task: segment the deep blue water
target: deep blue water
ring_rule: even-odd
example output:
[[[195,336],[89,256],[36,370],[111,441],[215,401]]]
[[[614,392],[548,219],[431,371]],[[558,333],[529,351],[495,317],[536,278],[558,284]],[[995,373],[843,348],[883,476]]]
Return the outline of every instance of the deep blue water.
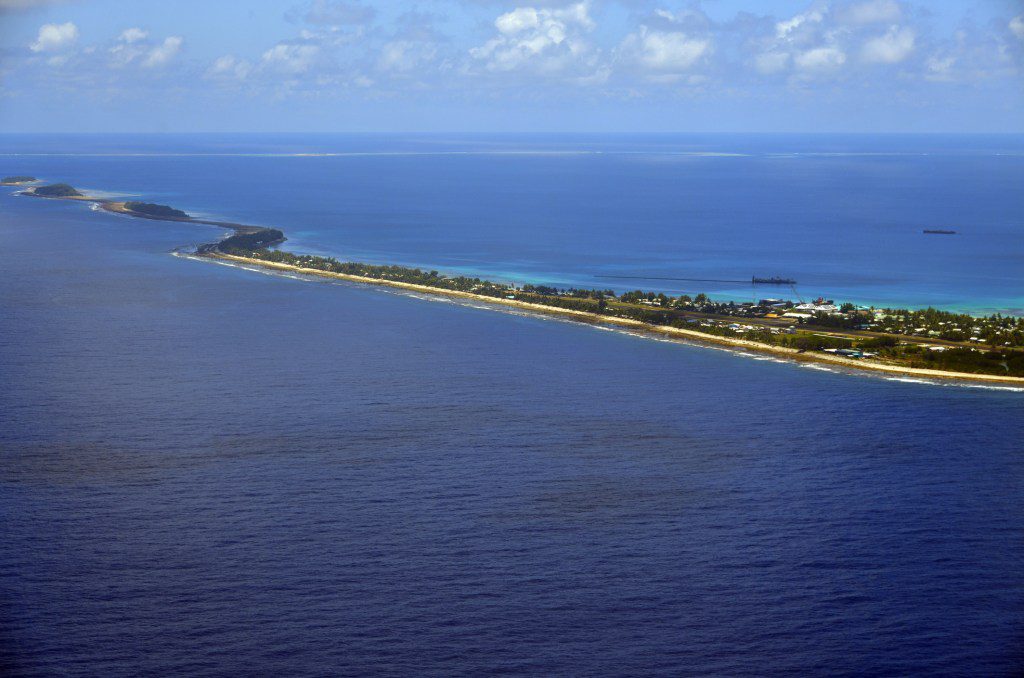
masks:
[[[0,673],[19,675],[287,675],[646,674],[1015,675],[1024,664],[1024,393],[841,374],[564,323],[419,299],[355,285],[295,280],[168,256],[170,249],[217,235],[215,229],[114,217],[73,204],[18,198],[0,191],[0,557]],[[296,241],[325,248],[371,224],[352,249],[440,264],[512,239],[506,211],[525,184],[491,187],[489,197],[455,186],[441,196],[436,187],[527,174],[526,185],[540,186],[544,170],[599,198],[584,176],[559,173],[567,164],[627,158],[473,156],[374,156],[353,170],[346,159],[223,157],[17,157],[8,172],[30,171],[98,188],[138,192],[241,221],[318,223]],[[991,233],[1011,227],[1019,197],[980,183],[973,188],[1003,206],[989,208]],[[524,219],[547,205],[522,193],[525,250],[548,251],[542,225]],[[306,161],[346,177],[318,202]],[[445,203],[464,195],[472,213],[497,215],[475,231],[459,206]],[[572,258],[553,247],[534,271]],[[493,263],[531,257],[495,246]],[[978,167],[990,162],[970,150],[952,154]],[[572,204],[587,213],[601,211],[582,198]]]
[[[615,275],[750,281],[752,276],[780,276],[798,280],[797,294],[885,306],[935,306],[979,312],[1024,312],[1024,136],[744,136],[659,137],[329,137],[63,137],[0,136],[0,162],[5,173],[26,173],[99,190],[140,195],[194,212],[280,227],[291,237],[289,248],[353,259],[406,264],[515,281],[586,287],[645,288],[742,300],[792,294],[790,289],[741,283],[668,282],[598,278]],[[925,228],[958,230],[957,236],[923,235]]]

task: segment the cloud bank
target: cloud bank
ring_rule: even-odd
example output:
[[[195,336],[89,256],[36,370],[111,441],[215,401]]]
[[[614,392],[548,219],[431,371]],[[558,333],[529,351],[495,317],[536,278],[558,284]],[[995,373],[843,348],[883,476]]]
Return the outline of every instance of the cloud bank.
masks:
[[[921,0],[810,0],[802,10],[774,15],[760,1],[730,15],[708,3],[663,3],[656,0],[511,0],[434,0],[427,11],[362,0],[311,0],[294,5],[279,15],[278,37],[247,48],[219,49],[218,43],[160,31],[157,25],[111,23],[110,38],[85,33],[74,21],[56,20],[37,23],[32,38],[7,54],[8,92],[31,91],[34,82],[46,81],[69,92],[103,92],[106,98],[152,86],[208,96],[248,96],[255,100],[477,102],[481,106],[504,102],[608,102],[616,106],[639,101],[805,102],[846,99],[859,105],[873,97],[888,106],[895,100],[923,103],[963,96],[962,88],[999,93],[1005,106],[1019,103],[1024,86],[1024,14],[1003,15],[981,22],[965,11],[956,22],[936,23],[929,5]],[[0,10],[25,9],[18,16],[46,4],[49,18],[72,6],[26,0],[0,0]]]

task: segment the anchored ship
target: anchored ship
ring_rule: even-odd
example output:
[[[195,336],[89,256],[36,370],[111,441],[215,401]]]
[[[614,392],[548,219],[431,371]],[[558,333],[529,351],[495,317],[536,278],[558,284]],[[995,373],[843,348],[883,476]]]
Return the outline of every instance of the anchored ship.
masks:
[[[774,277],[764,278],[756,276],[752,278],[752,284],[791,285],[795,285],[796,281],[789,278]]]

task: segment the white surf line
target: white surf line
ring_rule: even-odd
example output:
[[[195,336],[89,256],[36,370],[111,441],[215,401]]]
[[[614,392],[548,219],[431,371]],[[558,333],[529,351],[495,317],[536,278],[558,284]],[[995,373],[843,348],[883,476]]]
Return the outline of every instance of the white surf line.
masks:
[[[495,304],[436,293],[385,286],[372,282],[326,278],[313,274],[297,273],[194,255],[189,253],[173,252],[174,256],[290,280],[345,286],[355,286],[381,293],[389,293],[399,296],[438,303],[447,303],[476,310],[482,310],[546,321],[552,321],[630,336],[648,341],[722,351],[736,357],[791,366],[794,365],[817,371],[846,376],[854,376],[905,384],[969,388],[1024,393],[1024,388],[995,384],[979,384],[957,379],[930,379],[926,377],[902,376],[837,364],[824,364],[788,359],[784,356],[764,354],[751,349],[707,342],[697,338],[661,336],[640,328],[636,329],[605,324],[585,322],[558,314]]]

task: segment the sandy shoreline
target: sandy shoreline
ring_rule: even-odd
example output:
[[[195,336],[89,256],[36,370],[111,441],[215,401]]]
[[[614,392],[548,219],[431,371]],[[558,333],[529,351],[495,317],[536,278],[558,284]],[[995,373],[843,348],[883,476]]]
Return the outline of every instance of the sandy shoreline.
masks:
[[[276,270],[379,286],[392,287],[437,296],[460,298],[497,306],[505,306],[540,314],[559,316],[590,324],[611,325],[666,337],[766,354],[798,362],[812,362],[865,371],[932,379],[967,381],[1024,386],[1024,378],[1007,376],[951,372],[853,360],[821,352],[801,352],[795,349],[758,343],[742,339],[713,335],[675,327],[650,325],[641,321],[488,296],[409,283],[304,268],[287,264],[218,253],[204,253],[203,257]]]
[[[430,295],[471,300],[494,306],[505,306],[538,314],[568,318],[582,323],[620,327],[643,333],[700,344],[717,346],[778,357],[789,361],[822,364],[862,371],[918,378],[1010,385],[1024,387],[1024,377],[1003,376],[943,371],[850,359],[823,352],[810,352],[668,326],[653,325],[636,320],[556,307],[510,299],[499,298],[423,285],[331,272],[221,253],[211,248],[193,256],[277,270],[378,286],[392,287]],[[80,201],[94,203],[108,213],[153,220],[210,225],[232,230],[237,234],[259,232],[266,228],[191,217],[175,217],[145,214],[128,209],[125,201],[89,196],[40,196],[29,190],[21,194],[44,199]]]
[[[73,196],[54,196],[38,195],[32,189],[19,193],[22,195],[47,200],[64,200],[93,203],[106,212],[120,215],[152,220],[207,225],[233,230],[237,233],[252,233],[264,230],[265,227],[253,226],[231,222],[206,219],[189,216],[179,217],[148,214],[128,209],[126,200],[122,200],[85,195]]]

